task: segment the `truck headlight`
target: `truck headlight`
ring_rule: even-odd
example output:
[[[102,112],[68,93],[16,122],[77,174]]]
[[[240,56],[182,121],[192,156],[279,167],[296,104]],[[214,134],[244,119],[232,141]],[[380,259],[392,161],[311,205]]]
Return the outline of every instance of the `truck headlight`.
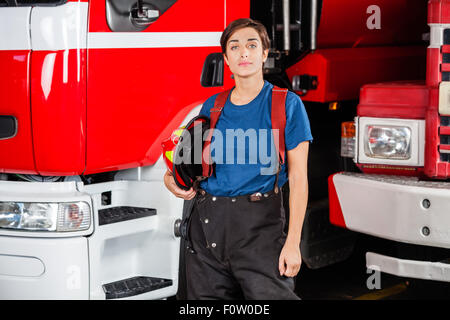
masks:
[[[366,156],[373,158],[407,160],[411,158],[411,128],[407,127],[399,126],[375,125],[367,125],[364,135],[364,151]]]
[[[91,221],[90,206],[85,202],[61,203],[39,203],[17,202],[0,202],[0,228],[36,231],[76,231],[87,230],[90,226]]]

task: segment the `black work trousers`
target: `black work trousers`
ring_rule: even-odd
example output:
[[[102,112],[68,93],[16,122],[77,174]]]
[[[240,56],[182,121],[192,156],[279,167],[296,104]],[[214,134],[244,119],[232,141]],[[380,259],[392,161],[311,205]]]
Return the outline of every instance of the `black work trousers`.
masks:
[[[280,253],[286,239],[285,226],[285,213],[283,207],[282,192],[276,193],[272,191],[261,196],[259,200],[250,200],[249,196],[225,197],[216,197],[208,194],[203,190],[199,190],[195,199],[193,210],[188,225],[188,233],[192,250],[186,251],[187,299],[237,299],[260,300],[286,299],[295,300],[300,299],[294,292],[294,279],[280,275],[278,266]]]

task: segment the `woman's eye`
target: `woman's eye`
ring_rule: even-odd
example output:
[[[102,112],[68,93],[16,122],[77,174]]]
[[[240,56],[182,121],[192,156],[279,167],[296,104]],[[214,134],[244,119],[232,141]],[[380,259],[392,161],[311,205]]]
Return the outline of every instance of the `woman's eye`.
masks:
[[[234,50],[239,47],[236,46],[232,46],[231,49],[232,50]]]
[[[249,47],[252,48],[256,48],[257,47],[256,44],[250,44]]]

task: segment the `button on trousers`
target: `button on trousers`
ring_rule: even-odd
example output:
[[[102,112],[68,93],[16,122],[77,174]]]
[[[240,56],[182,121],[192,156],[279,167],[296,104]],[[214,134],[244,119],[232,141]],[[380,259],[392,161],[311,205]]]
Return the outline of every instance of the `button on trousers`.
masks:
[[[271,192],[261,197],[259,201],[250,201],[249,196],[227,197],[215,197],[202,191],[197,194],[188,226],[188,232],[192,248],[186,251],[186,270],[188,299],[237,299],[260,300],[286,299],[293,300],[299,299],[294,292],[294,279],[279,275],[278,265],[280,253],[286,239],[285,226],[285,214],[282,203],[282,193]]]

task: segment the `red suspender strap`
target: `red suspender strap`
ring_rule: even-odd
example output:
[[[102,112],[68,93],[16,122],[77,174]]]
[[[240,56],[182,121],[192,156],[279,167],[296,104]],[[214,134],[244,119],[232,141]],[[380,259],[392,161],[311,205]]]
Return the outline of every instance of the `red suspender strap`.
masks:
[[[273,131],[274,135],[274,141],[277,152],[279,156],[280,164],[283,164],[285,161],[285,132],[286,120],[285,103],[288,89],[282,89],[278,87],[274,86],[272,92],[272,109],[271,114],[272,126],[272,130],[276,129],[279,131]]]
[[[211,176],[212,172],[212,164],[210,146],[213,134],[214,129],[227,100],[230,90],[228,90],[219,94],[216,98],[215,103],[213,107],[210,111],[210,128],[207,139],[205,140],[204,149],[203,147],[202,165],[203,177],[207,177]]]

